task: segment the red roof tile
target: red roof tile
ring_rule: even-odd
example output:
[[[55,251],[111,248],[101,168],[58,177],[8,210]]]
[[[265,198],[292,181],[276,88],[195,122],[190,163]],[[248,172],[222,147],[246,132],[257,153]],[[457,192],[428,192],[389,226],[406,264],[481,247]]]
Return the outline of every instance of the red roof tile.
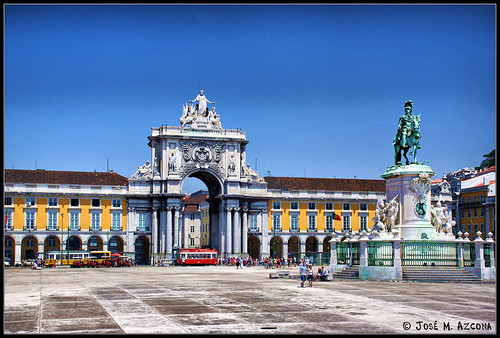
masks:
[[[66,171],[34,170],[4,169],[4,183],[30,183],[53,184],[64,184],[85,185],[128,186],[128,179],[116,173],[110,172],[88,172]]]
[[[348,179],[326,178],[310,178],[288,177],[264,177],[264,179],[268,184],[268,189],[275,189],[295,191],[303,190],[318,191],[344,191],[385,192],[385,180],[363,179]]]
[[[194,197],[185,199],[183,202],[183,204],[193,205],[197,205],[202,203],[206,201],[209,197],[210,196],[206,194],[202,194]]]

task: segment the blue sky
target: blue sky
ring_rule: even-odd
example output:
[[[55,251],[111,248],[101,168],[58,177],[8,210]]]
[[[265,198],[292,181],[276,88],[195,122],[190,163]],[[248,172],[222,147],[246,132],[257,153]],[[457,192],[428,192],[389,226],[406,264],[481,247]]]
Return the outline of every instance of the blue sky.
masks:
[[[485,155],[495,148],[496,90],[495,5],[485,5],[5,5],[5,63],[4,168],[85,171],[105,171],[108,162],[111,170],[128,177],[151,156],[147,138],[152,128],[163,125],[178,126],[183,104],[195,98],[200,87],[216,105],[223,128],[242,128],[250,142],[247,148],[247,162],[261,175],[306,177],[377,178],[394,162],[393,140],[405,100],[412,99],[415,114],[421,114],[421,148],[417,160],[427,160],[439,178],[442,173],[479,165]]]

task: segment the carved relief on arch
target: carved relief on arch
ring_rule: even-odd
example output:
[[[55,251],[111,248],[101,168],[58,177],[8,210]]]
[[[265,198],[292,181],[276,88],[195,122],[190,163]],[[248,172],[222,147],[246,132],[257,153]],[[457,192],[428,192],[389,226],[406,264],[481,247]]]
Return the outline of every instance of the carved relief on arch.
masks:
[[[186,142],[181,144],[182,154],[182,164],[179,170],[180,174],[183,175],[196,169],[209,169],[216,173],[221,177],[225,177],[226,172],[221,162],[222,145],[218,144],[209,144],[202,140],[198,143],[192,142]]]

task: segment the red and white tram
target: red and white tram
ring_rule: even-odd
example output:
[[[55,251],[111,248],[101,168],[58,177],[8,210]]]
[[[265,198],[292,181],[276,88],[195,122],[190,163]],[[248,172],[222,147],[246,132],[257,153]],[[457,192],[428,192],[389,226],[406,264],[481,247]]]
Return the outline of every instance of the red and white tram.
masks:
[[[182,264],[184,259],[185,265],[217,265],[217,254],[218,254],[217,250],[207,249],[180,249],[180,256],[179,263]]]

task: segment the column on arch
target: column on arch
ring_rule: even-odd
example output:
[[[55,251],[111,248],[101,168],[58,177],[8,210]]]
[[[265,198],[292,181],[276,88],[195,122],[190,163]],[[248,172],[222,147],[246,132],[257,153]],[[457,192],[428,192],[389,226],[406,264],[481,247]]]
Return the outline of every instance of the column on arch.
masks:
[[[167,220],[167,213],[165,207],[163,207],[160,212],[160,238],[159,242],[160,248],[160,254],[164,255],[166,252],[166,248],[167,248],[166,244],[166,240]]]
[[[243,217],[242,222],[243,220],[242,231],[242,255],[247,255],[248,253],[248,208],[243,208]]]
[[[157,210],[158,208],[153,205],[152,210],[151,216],[152,218],[152,243],[153,247],[151,251],[153,254],[151,258],[153,261],[155,257],[154,253],[155,254],[158,253],[158,229]]]
[[[180,248],[179,229],[179,223],[180,211],[180,207],[174,207],[174,224],[173,229],[174,227],[173,239],[174,237],[173,245],[176,246],[178,247],[176,248]]]
[[[269,256],[269,250],[270,246],[268,234],[267,210],[268,209],[262,209],[259,214],[260,215],[259,220],[260,218],[260,227],[262,235],[261,250],[261,255],[262,257]]]
[[[223,257],[225,252],[226,252],[226,236],[225,219],[226,221],[225,209],[222,203],[221,204],[218,211],[219,213],[219,229],[218,233],[219,245],[219,254],[222,258]]]
[[[240,208],[233,208],[234,212],[234,218],[233,216],[234,221],[234,225],[233,227],[234,231],[233,244],[233,253],[239,255],[241,254],[241,241],[242,237],[241,233],[240,214]]]
[[[172,254],[172,245],[173,247],[172,238],[173,229],[172,224],[172,207],[167,207],[166,210],[167,210],[166,215],[167,213],[166,220],[166,253],[168,254]]]
[[[228,207],[226,207],[226,221],[227,219],[226,228],[226,254],[231,256],[232,252],[232,208]]]

